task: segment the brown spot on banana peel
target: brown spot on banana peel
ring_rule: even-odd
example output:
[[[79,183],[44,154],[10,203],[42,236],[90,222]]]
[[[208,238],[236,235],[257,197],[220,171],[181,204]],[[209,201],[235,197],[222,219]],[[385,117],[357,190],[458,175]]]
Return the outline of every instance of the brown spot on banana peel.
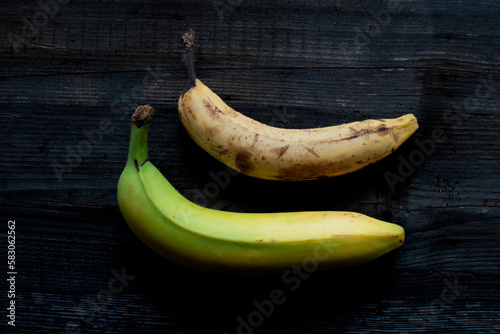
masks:
[[[208,141],[209,140],[217,135],[221,130],[220,128],[216,126],[211,126],[213,127],[207,127],[205,130],[207,137]]]
[[[221,156],[222,156],[228,153],[229,151],[229,149],[225,149],[220,151],[217,153]]]
[[[280,159],[286,152],[289,149],[290,145],[285,145],[287,146],[277,147],[269,150],[277,155],[277,159]]]
[[[389,132],[390,131],[388,127],[387,129],[385,122],[384,124],[382,124],[375,129],[375,133],[382,137],[387,135]]]
[[[374,133],[378,134],[379,136],[383,136],[387,135],[390,131],[391,129],[387,128],[386,124],[385,123],[381,124],[377,127],[373,129],[360,129],[358,130],[352,127],[350,127],[351,132],[352,136],[343,139],[345,140],[354,139],[360,136],[368,135]]]
[[[392,138],[395,143],[399,143],[399,137],[396,133],[395,131],[390,131],[390,134]],[[392,151],[391,152],[392,154]]]
[[[222,106],[223,110],[221,109],[215,104],[212,101],[209,96],[205,96],[202,101],[206,111],[208,115],[215,119],[217,117],[221,114],[225,115],[227,117],[233,118],[237,118],[240,114],[228,106]]]
[[[352,127],[348,128],[350,129],[352,136],[343,139],[353,139],[363,135],[368,134],[372,132],[370,129],[359,129],[359,130]]]
[[[254,166],[252,162],[251,163],[252,158],[252,154],[247,150],[240,150],[237,154],[234,162],[235,166],[241,173],[246,174],[250,172],[254,169]]]
[[[257,133],[255,133],[253,141],[251,146],[252,148],[255,147],[256,144],[258,140],[259,134]]]
[[[179,107],[178,110],[178,114],[180,119],[183,124],[184,122],[184,118],[182,109],[181,108],[183,107]]]
[[[210,101],[204,101],[205,110],[207,110],[208,114],[213,118],[218,118],[219,116],[219,114],[223,114],[223,112]]]
[[[197,119],[195,114],[190,107],[183,103],[183,107],[182,110],[183,111],[179,110],[179,114],[186,113],[186,114],[189,113],[191,118],[196,121]]]
[[[314,155],[315,157],[319,158],[320,156],[315,152],[313,148],[307,147],[306,146],[306,150],[310,153]]]

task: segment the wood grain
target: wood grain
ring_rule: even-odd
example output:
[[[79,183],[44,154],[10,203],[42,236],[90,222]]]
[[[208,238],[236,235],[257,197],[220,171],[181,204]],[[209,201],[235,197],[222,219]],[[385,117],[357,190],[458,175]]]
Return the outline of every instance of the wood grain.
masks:
[[[0,14],[1,44],[0,119],[2,123],[1,149],[0,214],[2,222],[16,219],[17,295],[16,328],[6,328],[11,333],[239,333],[494,333],[500,331],[499,310],[500,220],[499,189],[499,104],[500,4],[496,1],[256,1],[86,1],[68,1],[44,12],[41,3],[6,1]],[[256,212],[303,210],[352,210],[402,225],[408,234],[404,247],[367,265],[337,272],[313,273],[293,284],[280,277],[221,277],[202,274],[173,265],[147,249],[127,228],[116,205],[116,183],[126,160],[130,116],[135,106],[149,102],[157,111],[150,133],[150,158],[180,192],[192,201],[221,210]],[[187,136],[177,116],[177,100],[187,80],[180,35],[191,28],[197,32],[195,68],[200,79],[237,110],[267,124],[295,128],[324,126],[371,118],[392,118],[412,111],[420,123],[420,130],[390,157],[357,173],[326,180],[294,183],[255,180],[242,175],[231,176],[228,186],[211,193],[205,187],[226,168],[205,153]],[[267,300],[274,289],[281,289],[286,300],[260,319],[255,305]],[[2,228],[2,256],[6,256],[6,227]],[[110,281],[122,283],[120,291],[110,292]],[[245,330],[240,319],[257,325]],[[116,279],[123,269],[129,280]],[[390,186],[388,175],[400,176]],[[4,278],[1,291],[9,289]]]

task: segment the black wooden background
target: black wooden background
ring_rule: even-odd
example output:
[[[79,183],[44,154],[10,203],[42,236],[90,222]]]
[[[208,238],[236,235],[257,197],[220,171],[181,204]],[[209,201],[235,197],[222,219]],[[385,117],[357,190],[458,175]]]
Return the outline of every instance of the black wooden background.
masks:
[[[188,1],[35,0],[2,2],[0,64],[1,268],[1,332],[12,333],[495,333],[500,332],[499,271],[500,260],[499,195],[500,1],[429,0],[393,1],[256,1],[240,0]],[[299,277],[293,287],[280,277],[228,277],[203,274],[176,266],[153,253],[132,234],[121,217],[116,200],[116,184],[126,160],[130,116],[137,105],[146,103],[153,105],[157,111],[150,129],[150,159],[182,194],[201,205],[222,210],[256,212],[311,210],[351,210],[402,225],[408,234],[403,247],[365,266]],[[256,180],[242,175],[232,176],[227,186],[213,187],[214,177],[227,169],[194,144],[184,131],[177,115],[177,100],[187,81],[180,35],[191,28],[197,33],[196,62],[198,76],[236,110],[268,124],[296,128],[325,126],[372,118],[392,118],[411,112],[418,117],[420,130],[390,157],[357,173],[326,180],[290,183]],[[15,298],[8,298],[7,238],[8,220],[15,220],[16,244]],[[276,288],[282,290],[287,300],[264,311],[258,309]],[[15,328],[7,324],[9,300],[16,300]]]

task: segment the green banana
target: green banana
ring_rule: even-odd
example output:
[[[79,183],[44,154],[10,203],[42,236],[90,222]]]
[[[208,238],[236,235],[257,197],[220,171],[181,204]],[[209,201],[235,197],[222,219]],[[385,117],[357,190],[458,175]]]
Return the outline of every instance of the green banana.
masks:
[[[404,241],[404,229],[397,225],[374,219],[358,213],[325,211],[310,212],[248,213],[234,213],[204,208],[183,197],[148,159],[147,136],[151,117],[154,111],[150,106],[137,107],[132,119],[130,144],[127,163],[119,179],[117,197],[120,210],[131,230],[149,247],[169,260],[188,267],[204,271],[220,273],[255,273],[280,271],[296,265],[312,264],[321,268],[338,268],[365,263],[401,246]]]

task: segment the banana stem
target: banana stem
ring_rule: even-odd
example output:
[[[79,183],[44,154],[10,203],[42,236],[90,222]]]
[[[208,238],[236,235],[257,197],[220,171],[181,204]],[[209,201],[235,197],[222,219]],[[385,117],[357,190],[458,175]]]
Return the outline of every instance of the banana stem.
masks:
[[[189,31],[182,36],[185,49],[185,58],[188,71],[188,80],[187,85],[183,93],[183,95],[188,91],[195,86],[196,78],[195,70],[194,65],[194,37],[195,35],[193,30]]]
[[[147,138],[149,124],[154,111],[153,107],[147,105],[137,107],[135,112],[132,117],[131,132],[130,142],[129,146],[128,163],[134,164],[138,172],[140,168],[148,159]]]

